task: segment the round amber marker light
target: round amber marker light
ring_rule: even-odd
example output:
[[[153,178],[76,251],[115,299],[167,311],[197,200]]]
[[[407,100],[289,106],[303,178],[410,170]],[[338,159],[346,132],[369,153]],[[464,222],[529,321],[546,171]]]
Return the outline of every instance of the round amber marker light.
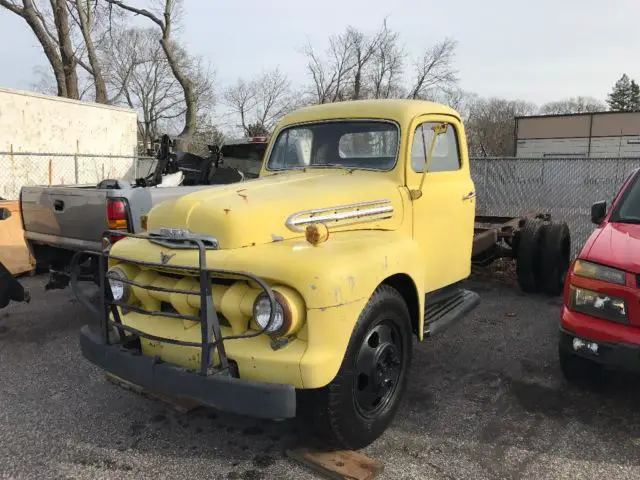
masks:
[[[318,224],[313,224],[306,227],[306,240],[311,244],[315,246],[328,240],[329,234],[328,228],[324,224],[320,223]]]

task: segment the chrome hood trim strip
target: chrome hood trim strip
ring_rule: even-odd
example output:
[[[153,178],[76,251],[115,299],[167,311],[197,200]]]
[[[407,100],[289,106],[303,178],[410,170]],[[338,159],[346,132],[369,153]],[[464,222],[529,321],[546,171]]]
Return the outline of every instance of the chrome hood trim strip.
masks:
[[[394,210],[390,200],[377,200],[379,201],[364,202],[317,209],[307,210],[295,213],[288,217],[285,224],[289,230],[296,232],[303,232],[308,225],[316,223],[322,223],[329,227],[340,227],[353,224],[369,222],[377,220],[390,219],[393,215]]]

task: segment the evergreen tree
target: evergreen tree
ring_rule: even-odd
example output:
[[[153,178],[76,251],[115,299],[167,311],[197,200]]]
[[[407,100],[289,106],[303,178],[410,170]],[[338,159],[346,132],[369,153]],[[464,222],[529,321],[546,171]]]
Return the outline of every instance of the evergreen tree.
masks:
[[[636,111],[640,110],[640,86],[632,79],[630,87],[629,110]]]
[[[634,105],[634,99],[640,100],[640,89],[636,83],[628,77],[625,72],[616,82],[611,92],[608,96],[607,102],[611,111],[628,111],[633,110],[639,106],[637,101]]]

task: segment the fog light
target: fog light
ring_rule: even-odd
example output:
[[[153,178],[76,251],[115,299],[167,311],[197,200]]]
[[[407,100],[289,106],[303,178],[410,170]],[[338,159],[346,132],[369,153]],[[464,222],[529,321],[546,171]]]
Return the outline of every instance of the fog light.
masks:
[[[572,344],[575,351],[583,350],[584,349],[588,350],[592,354],[597,355],[599,350],[599,345],[594,342],[588,342],[578,338],[573,338]]]

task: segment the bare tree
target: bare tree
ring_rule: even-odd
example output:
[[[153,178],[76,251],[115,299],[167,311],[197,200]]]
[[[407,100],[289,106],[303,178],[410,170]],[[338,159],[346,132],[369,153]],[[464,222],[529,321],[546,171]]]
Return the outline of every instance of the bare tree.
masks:
[[[458,112],[465,123],[469,120],[471,111],[479,100],[478,95],[464,90],[456,86],[449,87],[444,87],[434,93],[429,99],[446,105],[452,108]]]
[[[182,87],[175,77],[160,43],[160,34],[155,28],[139,29],[113,30],[110,42],[104,45],[100,52],[100,59],[105,70],[106,80],[114,103],[122,103],[139,111],[139,134],[145,150],[150,146],[152,141],[162,133],[172,130],[175,122],[182,120],[187,111]],[[213,90],[211,72],[204,69],[198,60],[191,57],[178,46],[174,46],[180,59],[180,66],[188,73],[193,82],[196,113],[203,114],[213,106]]]
[[[10,11],[24,19],[31,29],[41,45],[55,76],[58,96],[73,98],[78,98],[77,78],[75,74],[75,59],[69,47],[70,43],[66,2],[62,0],[51,0],[52,12],[57,30],[54,36],[44,15],[31,0],[22,0],[19,4],[18,0],[0,0],[0,6]]]
[[[238,126],[242,129],[245,136],[254,136],[255,132],[270,132],[282,117],[297,105],[292,94],[290,80],[277,68],[260,75],[257,79],[250,81],[239,79],[236,84],[225,91],[224,96],[224,101],[231,109],[233,114],[239,118],[240,122]]]
[[[120,0],[104,0],[107,2],[134,14],[144,16],[153,22],[160,28],[161,36],[160,43],[174,77],[180,85],[183,91],[184,101],[185,105],[184,126],[179,135],[183,140],[190,137],[195,133],[197,126],[197,95],[196,88],[179,57],[177,48],[171,37],[172,31],[172,26],[175,19],[176,11],[179,0],[164,0],[164,5],[161,16],[145,9],[136,8]]]
[[[428,97],[433,89],[452,85],[457,82],[456,72],[453,68],[452,65],[456,44],[454,40],[448,38],[427,49],[426,49],[421,58],[415,62],[415,71],[414,78],[408,97],[415,99]]]
[[[563,114],[586,113],[607,111],[607,107],[605,103],[592,97],[577,96],[558,101],[549,102],[540,107],[540,114]]]
[[[251,121],[250,117],[257,103],[256,96],[257,94],[254,82],[248,82],[243,79],[238,79],[235,85],[229,88],[224,92],[223,97],[224,102],[229,106],[234,114],[238,115],[240,122],[238,126],[242,129],[244,134],[247,136],[248,126]]]
[[[52,71],[53,78],[43,71],[37,72],[41,78],[35,83],[38,89],[65,97],[77,99],[89,98],[90,85],[95,89],[95,95],[90,99],[100,103],[108,103],[105,83],[96,52],[98,44],[103,41],[106,31],[104,19],[105,5],[95,0],[49,0],[48,5],[43,1],[22,0],[21,5],[15,0],[1,0],[0,5],[22,17],[29,26],[42,46]],[[53,79],[55,85],[55,92],[51,92],[49,85]],[[79,75],[77,65],[82,68]]]
[[[452,66],[456,42],[449,38],[425,50],[419,60],[414,62],[413,80],[409,88],[403,85],[404,63],[406,55],[399,42],[399,34],[391,30],[385,20],[379,30],[370,36],[350,26],[343,34],[329,37],[329,44],[324,56],[319,55],[308,43],[303,52],[307,59],[307,67],[312,83],[309,93],[316,103],[324,103],[350,99],[407,97],[412,98],[428,98],[436,94],[439,89],[453,86],[457,83],[456,72]]]
[[[257,85],[256,109],[257,123],[265,127],[266,130],[271,130],[275,125],[291,108],[292,103],[290,82],[286,75],[277,68],[273,70],[265,73],[259,78]]]
[[[369,75],[368,81],[371,86],[371,96],[374,98],[389,98],[401,96],[402,85],[401,87],[405,53],[398,44],[399,34],[388,29],[385,21],[382,30],[379,35],[379,39],[375,48],[372,64]]]
[[[515,101],[498,98],[491,98],[487,99],[478,99],[471,105],[466,125],[469,148],[471,155],[492,156],[506,156],[513,155],[515,138],[514,125],[515,117],[533,114],[537,109],[536,105],[520,100]]]
[[[313,82],[313,88],[317,103],[326,103],[347,99],[346,88],[349,82],[348,77],[355,67],[352,44],[352,35],[347,31],[346,33],[329,37],[329,46],[326,52],[326,59],[319,56],[309,44],[305,47],[304,52],[308,59],[307,67]]]
[[[378,53],[381,42],[387,31],[386,22],[385,20],[383,28],[372,37],[368,37],[362,32],[352,27],[348,27],[346,34],[347,44],[352,50],[353,71],[352,90],[350,99],[357,100],[363,97],[363,90],[367,88],[366,81],[366,77],[367,71],[370,65],[375,58],[376,53]]]

